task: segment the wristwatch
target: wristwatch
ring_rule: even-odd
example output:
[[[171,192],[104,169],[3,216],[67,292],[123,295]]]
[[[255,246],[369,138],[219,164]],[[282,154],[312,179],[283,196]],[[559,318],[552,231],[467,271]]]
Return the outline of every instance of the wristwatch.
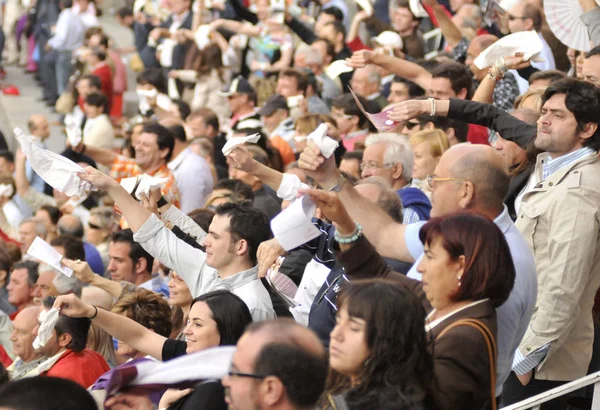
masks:
[[[337,181],[333,186],[328,189],[329,192],[337,192],[339,193],[342,189],[344,185],[347,180],[346,179],[343,175],[340,175],[340,176]]]

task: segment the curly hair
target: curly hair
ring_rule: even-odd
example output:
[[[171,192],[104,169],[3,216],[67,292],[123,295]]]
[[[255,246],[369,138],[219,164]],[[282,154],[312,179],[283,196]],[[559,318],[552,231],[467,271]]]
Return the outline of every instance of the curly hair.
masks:
[[[137,288],[133,291],[122,294],[112,308],[112,312],[129,318],[160,335],[169,338],[172,329],[171,314],[171,309],[167,301],[158,294],[142,288]]]

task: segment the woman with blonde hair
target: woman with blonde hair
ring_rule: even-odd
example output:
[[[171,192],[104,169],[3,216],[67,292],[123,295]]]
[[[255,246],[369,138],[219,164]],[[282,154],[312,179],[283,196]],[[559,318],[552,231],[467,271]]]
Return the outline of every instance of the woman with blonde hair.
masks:
[[[443,131],[438,129],[420,131],[412,135],[409,140],[412,148],[414,157],[412,174],[413,182],[413,186],[417,187],[429,195],[429,185],[426,183],[427,175],[432,175],[443,153],[448,150],[450,146],[447,134]]]
[[[536,89],[530,89],[526,92],[516,98],[514,105],[514,109],[530,109],[539,113],[541,111],[542,103],[542,95],[544,94],[545,88],[538,88]]]

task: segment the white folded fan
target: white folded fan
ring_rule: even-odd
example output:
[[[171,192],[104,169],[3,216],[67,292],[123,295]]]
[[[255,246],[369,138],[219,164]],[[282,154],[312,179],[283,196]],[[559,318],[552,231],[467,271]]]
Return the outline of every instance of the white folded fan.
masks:
[[[520,32],[509,35],[502,38],[487,48],[474,60],[474,64],[480,69],[484,69],[493,65],[500,58],[512,56],[516,53],[524,53],[524,60],[540,61],[536,58],[543,49],[543,45],[538,35],[535,31],[527,31],[525,32]]]
[[[326,75],[332,79],[335,79],[343,73],[352,72],[354,69],[347,64],[345,60],[336,60],[327,67],[325,71]]]
[[[135,194],[136,197],[139,201],[141,198],[140,194],[144,193],[147,197],[150,192],[155,189],[164,187],[168,180],[168,178],[157,178],[146,174],[143,174],[136,177],[125,178],[121,179],[120,184],[125,190],[131,194]]]
[[[91,183],[82,180],[77,174],[81,173],[85,174],[84,169],[72,161],[60,155],[37,146],[33,143],[30,137],[26,136],[21,129],[15,127],[14,132],[23,152],[27,157],[32,168],[44,181],[54,188],[68,196],[84,196],[90,191],[94,189]]]
[[[590,51],[592,47],[591,43],[591,39],[587,28],[580,18],[584,12],[580,5],[578,0],[545,0],[543,5],[547,23],[553,33],[561,42],[569,47],[579,51]]]

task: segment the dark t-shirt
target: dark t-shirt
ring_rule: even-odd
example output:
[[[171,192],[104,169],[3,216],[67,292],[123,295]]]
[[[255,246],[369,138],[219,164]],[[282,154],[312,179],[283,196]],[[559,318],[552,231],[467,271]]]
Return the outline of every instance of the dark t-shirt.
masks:
[[[186,354],[187,342],[174,339],[167,339],[163,345],[162,350],[162,360],[166,361],[182,356]]]

